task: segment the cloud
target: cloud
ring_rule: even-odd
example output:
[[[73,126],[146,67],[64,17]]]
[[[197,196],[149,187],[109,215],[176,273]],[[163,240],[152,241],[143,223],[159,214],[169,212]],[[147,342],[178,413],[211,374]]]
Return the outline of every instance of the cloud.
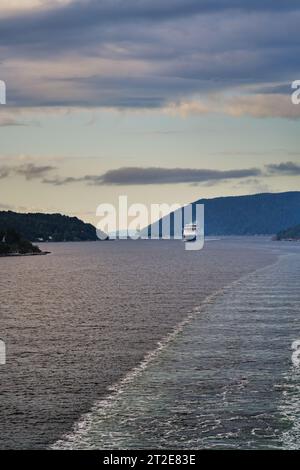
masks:
[[[272,118],[295,119],[295,120],[300,119],[300,106],[292,104],[290,96],[277,94],[268,94],[264,95],[258,94],[259,95],[237,97],[227,101],[223,108],[225,113],[236,117],[249,116],[256,118]]]
[[[300,165],[296,163],[292,162],[284,162],[286,163],[275,164],[271,164],[266,166],[267,169],[270,174],[281,175],[296,176],[300,175]]]
[[[235,186],[235,188],[240,189],[241,187],[243,188],[247,188],[247,192],[256,194],[261,193],[268,193],[272,192],[272,190],[269,185],[266,184],[265,180],[260,180],[256,178],[248,178],[250,179],[243,180],[238,182]]]
[[[260,179],[266,178],[282,174],[289,176],[300,175],[300,165],[292,162],[284,162],[279,164],[270,164],[260,168],[251,168],[241,169],[223,170],[188,168],[136,167],[123,167],[108,171],[100,175],[85,175],[78,177],[74,177],[70,176],[66,177],[56,176],[43,178],[43,183],[55,186],[63,186],[76,183],[85,183],[91,185],[113,185],[117,186],[142,185],[187,184],[198,184],[213,185],[220,181],[225,181],[236,180],[242,183],[249,183],[254,180],[257,184]]]
[[[25,177],[26,180],[39,179],[43,178],[50,172],[56,169],[56,167],[49,165],[37,165],[33,163],[29,163],[16,166],[4,166],[0,167],[0,179],[3,179],[13,175],[17,176],[19,175]]]
[[[184,101],[171,103],[164,107],[163,110],[166,114],[175,115],[180,115],[184,117],[191,115],[201,115],[211,113],[216,113],[234,117],[240,117],[247,116],[255,118],[276,118],[296,120],[300,119],[300,107],[292,103],[290,95],[273,94],[269,93],[267,94],[253,94],[233,96],[223,95],[211,95],[205,100]]]
[[[290,95],[284,94],[242,94],[231,95],[227,93],[212,93],[202,99],[196,97],[190,100],[180,100],[164,103],[163,93],[161,89],[161,96],[152,97],[148,96],[123,97],[116,100],[113,96],[102,101],[102,107],[97,104],[92,105],[80,98],[78,102],[76,97],[70,98],[74,105],[67,107],[62,103],[52,108],[49,101],[44,103],[45,107],[23,107],[9,108],[9,116],[0,116],[0,126],[18,126],[39,125],[38,119],[46,115],[68,115],[80,113],[87,113],[101,111],[120,113],[133,112],[137,114],[154,113],[160,112],[166,115],[183,117],[212,114],[226,115],[232,117],[249,117],[262,119],[273,118],[300,120],[300,106],[292,103]],[[18,120],[21,115],[23,120]],[[135,91],[138,87],[132,87]]]
[[[89,185],[102,186],[112,185],[116,186],[143,185],[188,184],[214,185],[219,181],[230,181],[235,180],[241,183],[248,183],[270,177],[279,175],[294,176],[300,175],[300,165],[293,162],[284,162],[266,165],[261,168],[248,168],[224,170],[193,168],[174,168],[152,167],[122,167],[117,169],[109,170],[102,174],[90,174],[79,176],[62,176],[58,174],[50,175],[59,168],[51,165],[40,165],[33,163],[29,163],[10,165],[3,165],[0,168],[0,180],[12,176],[22,176],[27,180],[37,180],[42,183],[54,186],[65,186],[77,183],[84,183]]]
[[[87,176],[81,177],[64,177],[54,176],[56,177],[48,178],[44,178],[42,181],[43,183],[55,186],[60,186],[67,185],[71,183],[75,183],[88,181],[88,177]]]
[[[28,9],[32,11],[38,8],[43,8],[47,7],[48,8],[52,6],[56,7],[60,5],[69,3],[73,0],[1,0],[1,5],[0,9],[1,13],[8,15],[12,15],[16,13],[24,12]]]
[[[288,83],[300,76],[300,55],[299,32],[300,8],[298,0],[273,1],[245,0],[126,0],[75,0],[68,2],[52,2],[40,0],[26,0],[33,8],[27,11],[17,9],[0,19],[2,74],[8,86],[8,102],[10,106],[41,107],[68,106],[113,108],[122,109],[152,109],[169,107],[178,108],[178,103],[190,103],[189,109],[178,109],[182,114],[211,111],[202,100],[210,94],[238,90],[242,93],[247,92],[247,87],[257,86],[261,95],[282,91],[282,83]],[[250,98],[247,103],[235,103],[234,109],[228,110],[234,115],[250,111],[256,116],[257,110],[251,111]],[[274,115],[278,114],[276,103],[272,106],[265,102],[260,105]]]
[[[232,179],[243,178],[253,176],[257,176],[260,174],[260,170],[255,168],[243,170],[230,170],[226,171],[203,169],[189,169],[177,168],[171,169],[151,167],[149,168],[144,168],[127,167],[114,170],[110,170],[101,176],[99,182],[103,184],[125,185],[164,184],[191,183],[201,183],[209,181],[225,180]]]
[[[25,164],[13,169],[13,170],[16,174],[24,176],[27,180],[29,180],[43,177],[47,174],[55,169],[55,167],[48,165],[43,165],[41,166],[30,163],[29,164]]]
[[[257,176],[261,175],[261,170],[254,168],[249,169],[229,170],[222,171],[206,169],[164,168],[154,167],[144,168],[134,167],[125,167],[114,170],[110,170],[101,175],[86,175],[82,177],[76,178],[69,177],[65,178],[50,178],[42,180],[45,183],[55,185],[63,185],[78,182],[83,182],[95,185],[139,185],[193,183],[199,183],[214,182],[222,180],[239,179]]]

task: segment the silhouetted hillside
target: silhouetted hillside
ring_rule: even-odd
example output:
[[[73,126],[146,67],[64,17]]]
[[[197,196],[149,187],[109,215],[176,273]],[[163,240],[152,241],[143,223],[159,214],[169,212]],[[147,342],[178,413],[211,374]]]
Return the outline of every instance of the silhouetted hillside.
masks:
[[[8,229],[6,230],[0,230],[0,256],[13,255],[18,254],[22,255],[27,254],[42,254],[41,250],[36,246],[27,240],[23,239],[14,229]]]
[[[58,214],[29,213],[27,214],[17,213],[10,211],[0,212],[0,230],[13,229],[17,231],[20,235],[26,239],[33,241],[89,241],[98,240],[95,227],[91,224],[85,223],[76,217],[70,217]]]
[[[204,204],[205,208],[205,235],[249,235],[276,234],[284,227],[289,227],[294,226],[300,223],[300,192],[287,192],[285,193],[269,193],[243,196],[223,197],[212,199],[201,199],[193,203],[193,211],[195,215],[195,204]],[[172,224],[173,226],[173,214],[171,217],[171,235],[173,235]],[[150,233],[151,226],[147,228]]]
[[[300,225],[296,225],[298,226],[291,227],[285,230],[279,232],[276,237],[277,240],[300,240]]]

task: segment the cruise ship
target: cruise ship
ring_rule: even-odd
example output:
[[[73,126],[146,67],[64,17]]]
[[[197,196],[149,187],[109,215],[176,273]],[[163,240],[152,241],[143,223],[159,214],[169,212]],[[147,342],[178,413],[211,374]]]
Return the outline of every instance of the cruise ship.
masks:
[[[195,223],[191,224],[187,224],[184,226],[183,233],[183,241],[188,242],[193,241],[196,239],[197,235],[197,224]]]

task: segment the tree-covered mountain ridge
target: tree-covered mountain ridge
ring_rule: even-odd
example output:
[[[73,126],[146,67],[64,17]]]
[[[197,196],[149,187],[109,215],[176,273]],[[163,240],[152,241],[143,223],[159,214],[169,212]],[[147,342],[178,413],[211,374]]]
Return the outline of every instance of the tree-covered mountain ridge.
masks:
[[[296,191],[276,193],[267,193],[239,196],[220,197],[211,199],[200,199],[192,203],[194,215],[196,204],[203,204],[205,212],[205,235],[210,236],[273,235],[288,227],[292,227],[300,224],[300,192]],[[174,235],[174,211],[170,216],[171,224],[171,236]],[[148,233],[151,234],[151,226],[148,226]]]
[[[18,213],[11,211],[0,211],[0,230],[14,229],[25,239],[35,242],[51,241],[51,242],[74,241],[94,241],[99,240],[96,233],[96,229],[92,224],[86,223],[76,217],[71,217],[59,214],[31,213]]]

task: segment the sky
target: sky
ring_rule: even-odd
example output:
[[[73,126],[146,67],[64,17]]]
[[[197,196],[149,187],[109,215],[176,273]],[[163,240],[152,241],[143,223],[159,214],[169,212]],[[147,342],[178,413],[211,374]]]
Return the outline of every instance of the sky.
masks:
[[[5,81],[7,90],[6,105],[0,105],[0,210],[59,212],[95,223],[97,206],[102,203],[117,204],[119,195],[127,195],[130,203],[172,203],[186,204],[199,198],[299,190],[300,162],[300,106],[291,102],[292,82],[300,79],[300,6],[298,0],[25,0],[0,0],[0,80]]]

